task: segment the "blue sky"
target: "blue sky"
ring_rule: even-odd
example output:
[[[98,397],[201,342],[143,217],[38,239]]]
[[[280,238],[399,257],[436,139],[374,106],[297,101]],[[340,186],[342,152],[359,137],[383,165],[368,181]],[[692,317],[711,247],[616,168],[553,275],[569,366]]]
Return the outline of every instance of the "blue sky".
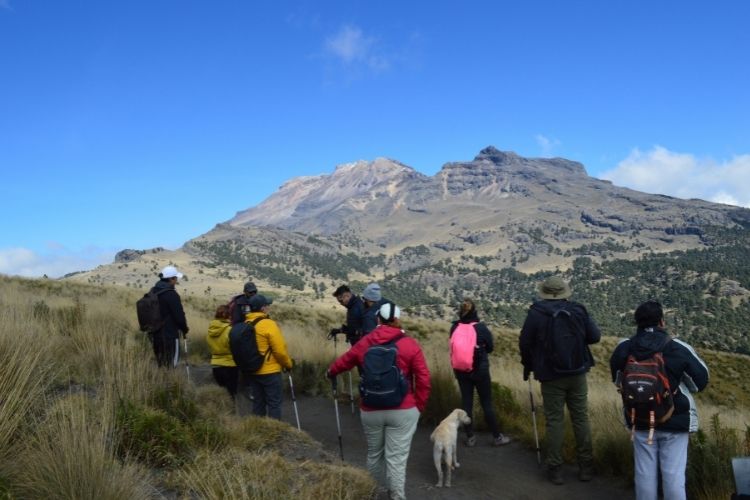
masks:
[[[290,177],[331,173],[337,164],[383,156],[396,159],[432,176],[447,161],[471,160],[487,144],[528,156],[559,156],[582,162],[591,175],[641,190],[750,206],[750,29],[750,2],[644,1],[328,2],[194,1],[0,0],[0,273],[55,276],[107,262],[122,248],[176,247],[266,198]]]

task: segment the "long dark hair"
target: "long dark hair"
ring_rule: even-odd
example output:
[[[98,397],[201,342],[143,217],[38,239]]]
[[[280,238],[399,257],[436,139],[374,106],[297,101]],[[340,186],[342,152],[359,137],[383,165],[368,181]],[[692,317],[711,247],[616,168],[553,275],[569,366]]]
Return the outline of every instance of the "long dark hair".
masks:
[[[464,298],[461,303],[458,310],[459,316],[461,318],[465,317],[470,314],[476,310],[476,306],[472,299],[468,298]]]

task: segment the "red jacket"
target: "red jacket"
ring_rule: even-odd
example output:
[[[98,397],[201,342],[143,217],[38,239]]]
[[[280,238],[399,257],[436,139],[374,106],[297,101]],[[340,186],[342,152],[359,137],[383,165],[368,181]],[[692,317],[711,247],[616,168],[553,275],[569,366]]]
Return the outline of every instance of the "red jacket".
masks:
[[[426,405],[431,390],[430,374],[421,348],[416,340],[408,336],[404,336],[395,343],[398,349],[397,362],[399,368],[409,382],[409,391],[402,401],[401,405],[392,409],[407,409],[415,407],[422,413]],[[404,333],[401,329],[386,325],[379,325],[375,330],[361,338],[358,342],[331,364],[328,370],[331,376],[350,370],[356,366],[363,366],[364,356],[370,346],[385,343]],[[383,409],[368,407],[360,403],[361,411],[374,411]]]

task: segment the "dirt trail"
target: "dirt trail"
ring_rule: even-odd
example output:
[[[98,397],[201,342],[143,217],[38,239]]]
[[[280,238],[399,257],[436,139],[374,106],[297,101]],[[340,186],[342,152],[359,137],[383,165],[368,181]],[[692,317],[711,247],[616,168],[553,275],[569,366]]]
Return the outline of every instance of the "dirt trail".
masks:
[[[546,500],[579,498],[590,500],[611,500],[630,499],[634,497],[633,491],[622,486],[624,480],[599,477],[588,483],[577,481],[577,466],[565,466],[564,472],[566,483],[561,486],[552,485],[546,479],[542,469],[538,467],[535,453],[516,442],[498,448],[490,446],[491,435],[479,433],[477,446],[471,449],[459,444],[458,457],[461,467],[453,473],[453,488],[438,488],[434,486],[437,478],[432,459],[432,444],[429,439],[432,429],[419,427],[413,439],[407,470],[407,496],[410,500],[471,499],[511,499]],[[329,398],[298,397],[298,405],[302,429],[322,443],[326,449],[338,456],[339,450],[333,400]],[[339,408],[343,439],[344,458],[348,463],[365,467],[366,445],[359,418],[359,409],[354,416],[348,403],[339,403]],[[288,397],[284,400],[283,419],[296,426],[292,404]]]

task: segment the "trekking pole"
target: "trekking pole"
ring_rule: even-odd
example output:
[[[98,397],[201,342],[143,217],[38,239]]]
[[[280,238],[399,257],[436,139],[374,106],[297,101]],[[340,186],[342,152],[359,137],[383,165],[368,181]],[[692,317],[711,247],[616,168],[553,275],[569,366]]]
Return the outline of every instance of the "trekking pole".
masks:
[[[290,388],[290,392],[293,404],[296,420],[298,430],[301,430],[299,415],[298,410],[297,403],[294,390],[293,381],[291,373],[289,371],[288,376]]]
[[[335,376],[332,380],[332,387],[334,403],[335,410],[336,416],[336,420],[338,435],[338,440],[340,452],[341,460],[344,461],[343,449],[341,427],[339,413],[338,405],[337,392],[337,382]]]
[[[538,434],[537,426],[536,413],[536,409],[533,396],[532,383],[530,377],[528,381],[529,385],[529,392],[531,409],[536,449],[537,459],[538,465],[542,466],[541,465],[541,453]]]
[[[352,415],[355,415],[355,407],[353,395],[353,388],[352,375],[351,371],[348,372],[349,392],[349,396],[351,408]]]
[[[191,383],[190,372],[190,368],[188,358],[188,343],[186,334],[183,331],[183,341],[185,360],[185,364],[188,383]]]

